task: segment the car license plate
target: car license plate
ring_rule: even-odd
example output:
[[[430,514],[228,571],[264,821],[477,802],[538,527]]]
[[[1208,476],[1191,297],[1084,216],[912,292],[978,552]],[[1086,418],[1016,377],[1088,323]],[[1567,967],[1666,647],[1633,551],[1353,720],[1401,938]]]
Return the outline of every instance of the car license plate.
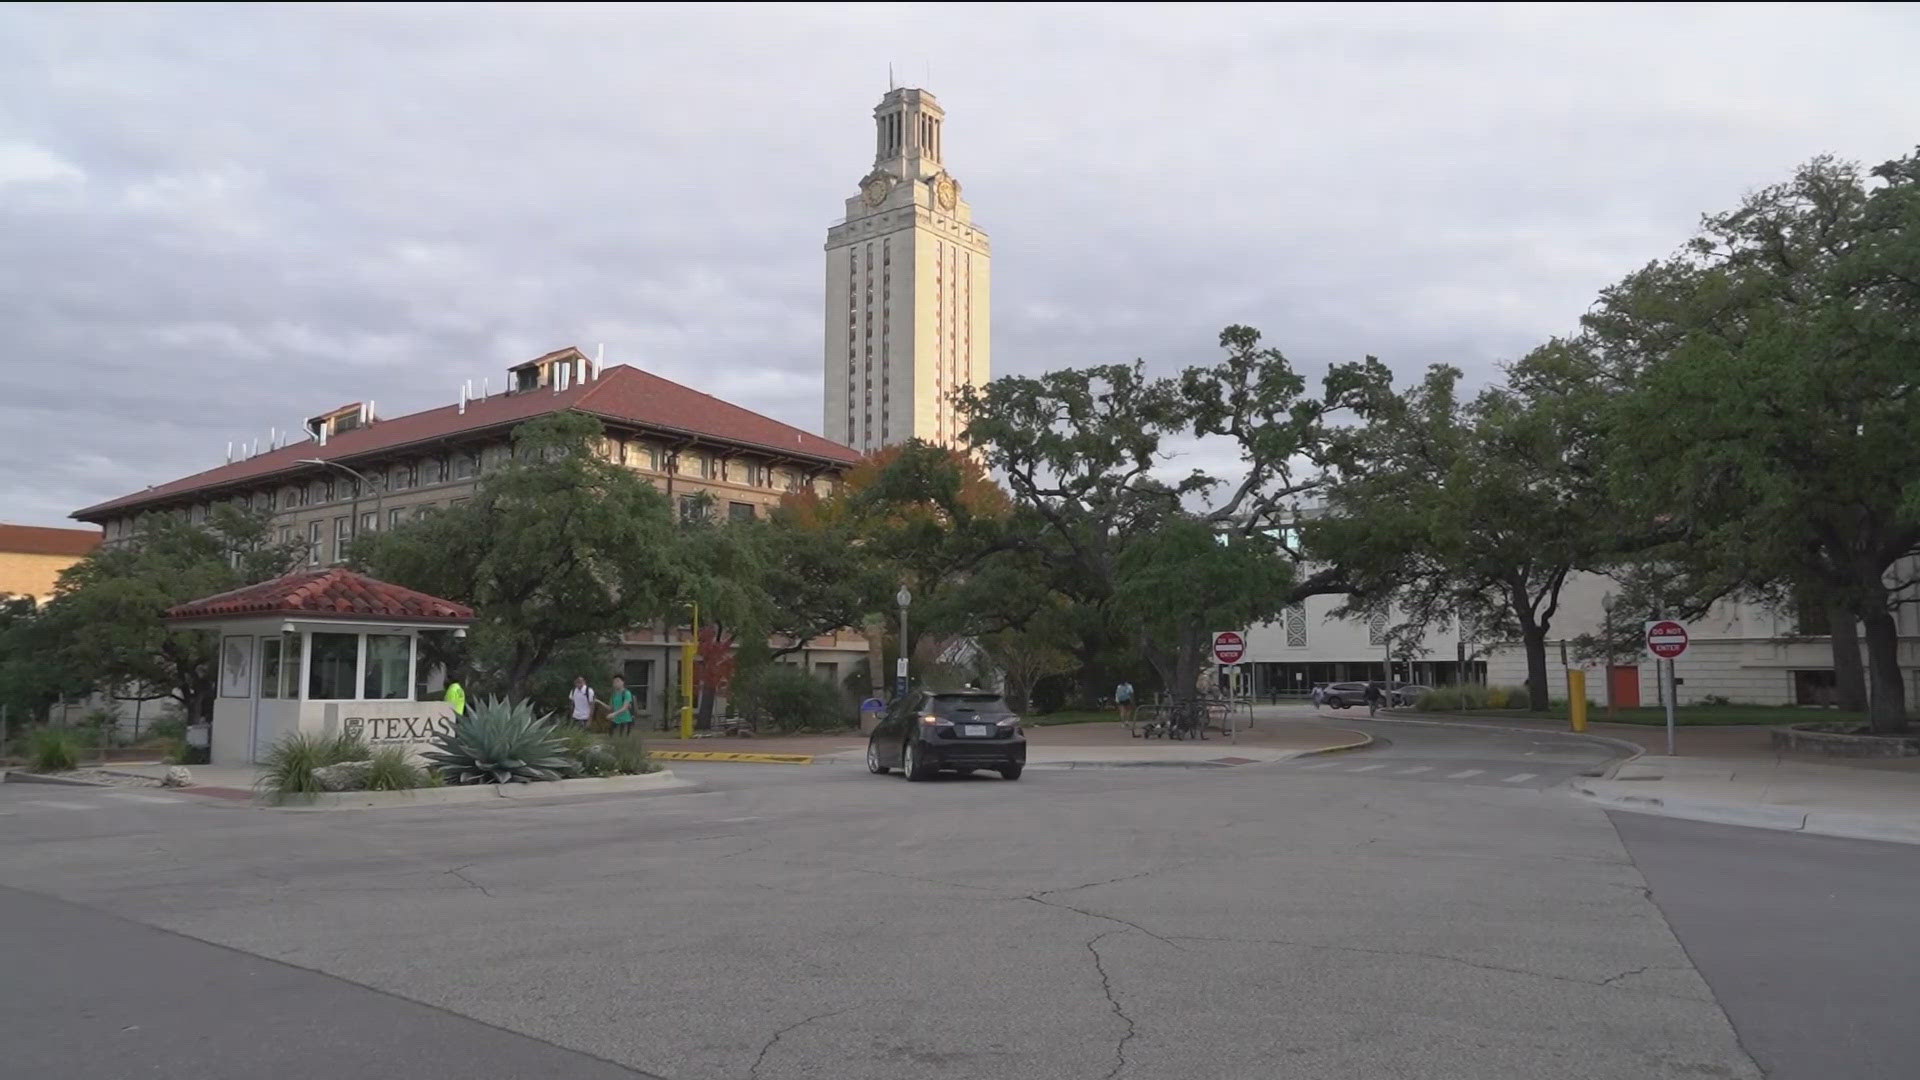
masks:
[[[990,734],[990,729],[987,725],[969,724],[963,726],[963,735],[966,737],[988,737]]]

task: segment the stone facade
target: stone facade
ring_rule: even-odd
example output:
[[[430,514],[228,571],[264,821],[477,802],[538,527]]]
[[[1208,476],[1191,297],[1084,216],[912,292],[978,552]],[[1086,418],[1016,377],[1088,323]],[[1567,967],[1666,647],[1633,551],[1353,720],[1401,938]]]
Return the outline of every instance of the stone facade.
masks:
[[[876,157],[857,194],[846,201],[846,217],[830,227],[826,244],[825,379],[824,434],[865,452],[917,437],[941,445],[954,445],[960,427],[949,397],[961,385],[984,386],[990,377],[990,247],[985,233],[973,225],[970,207],[960,195],[960,185],[943,165],[944,112],[930,93],[913,88],[889,91],[876,109]]]
[[[102,536],[99,531],[7,525],[0,524],[0,596],[26,596],[44,602],[51,597],[60,573],[77,562],[101,543]]]

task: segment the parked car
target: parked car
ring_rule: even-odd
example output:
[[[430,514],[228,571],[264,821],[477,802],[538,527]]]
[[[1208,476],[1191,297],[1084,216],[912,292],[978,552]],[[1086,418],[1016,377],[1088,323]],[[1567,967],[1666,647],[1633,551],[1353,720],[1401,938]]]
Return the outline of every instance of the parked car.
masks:
[[[1367,682],[1341,682],[1329,684],[1325,689],[1324,700],[1327,705],[1337,709],[1342,709],[1354,706],[1361,706],[1365,704]]]
[[[1422,695],[1431,692],[1432,688],[1421,684],[1397,683],[1393,689],[1393,703],[1400,706],[1410,707],[1416,704]]]
[[[884,774],[897,767],[908,781],[926,780],[942,769],[967,774],[977,769],[992,769],[1008,780],[1018,780],[1026,760],[1026,742],[1019,717],[1011,711],[1001,694],[967,688],[959,691],[915,691],[895,700],[870,735],[866,763],[871,773]]]

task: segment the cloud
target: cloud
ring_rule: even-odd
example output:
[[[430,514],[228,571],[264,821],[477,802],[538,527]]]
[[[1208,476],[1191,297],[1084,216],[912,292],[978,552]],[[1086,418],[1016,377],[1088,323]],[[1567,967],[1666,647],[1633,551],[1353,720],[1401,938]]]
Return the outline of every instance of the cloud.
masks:
[[[1221,325],[1250,322],[1310,373],[1373,352],[1407,375],[1444,360],[1481,379],[1543,337],[1570,328],[1600,286],[1680,243],[1697,218],[1823,151],[1877,162],[1909,147],[1918,111],[1905,83],[1920,18],[1902,6],[1824,8],[1816,30],[1794,9],[1429,7],[995,6],[636,8],[622,6],[121,8],[107,21],[85,8],[14,5],[0,19],[0,518],[57,525],[70,510],[211,466],[229,439],[261,437],[339,401],[377,399],[388,415],[452,401],[458,384],[572,342],[810,428],[819,425],[824,231],[871,163],[870,115],[892,61],[902,82],[929,86],[948,109],[947,156],[994,247],[994,368],[1003,373],[1142,357],[1158,373],[1212,359]]]

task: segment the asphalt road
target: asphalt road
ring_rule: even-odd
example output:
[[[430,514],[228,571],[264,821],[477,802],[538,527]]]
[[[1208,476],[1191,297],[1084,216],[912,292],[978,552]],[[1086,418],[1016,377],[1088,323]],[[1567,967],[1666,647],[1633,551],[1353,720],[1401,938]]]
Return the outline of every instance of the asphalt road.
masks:
[[[1882,975],[1857,952],[1912,955],[1915,936],[1893,918],[1768,962],[1763,949],[1745,974],[1723,972],[1707,937],[1733,938],[1755,908],[1701,889],[1684,850],[1644,873],[1629,855],[1648,841],[1552,786],[1606,754],[1533,735],[1474,735],[1381,724],[1392,745],[1379,751],[1270,767],[1032,771],[1016,784],[985,776],[912,785],[853,766],[690,766],[675,771],[708,781],[706,793],[539,804],[340,812],[266,812],[159,794],[142,803],[84,790],[0,785],[0,883],[41,895],[0,894],[7,979],[0,982],[10,1060],[60,1063],[60,1076],[258,1077],[261,1045],[315,1050],[278,1056],[271,1074],[290,1080],[341,1076],[340,1062],[393,1054],[413,1030],[423,1046],[499,1046],[511,1064],[469,1075],[598,1077],[613,1065],[665,1078],[1420,1078],[1756,1078],[1768,1052],[1747,1025],[1772,1023],[1754,979],[1773,979],[1786,999],[1829,991],[1822,968],[1868,994]],[[1799,837],[1827,873],[1858,872],[1911,894],[1920,874],[1836,842]],[[1842,890],[1815,913],[1835,926],[1862,926],[1861,890]],[[1851,1039],[1893,1052],[1905,1045],[1869,1010]],[[1848,1055],[1803,1047],[1819,1072],[1773,1074],[1854,1078]],[[1792,853],[1760,852],[1781,876],[1799,870]],[[1655,820],[1653,838],[1703,826]],[[1697,917],[1720,921],[1694,946]],[[1675,906],[1700,891],[1703,916]]]

